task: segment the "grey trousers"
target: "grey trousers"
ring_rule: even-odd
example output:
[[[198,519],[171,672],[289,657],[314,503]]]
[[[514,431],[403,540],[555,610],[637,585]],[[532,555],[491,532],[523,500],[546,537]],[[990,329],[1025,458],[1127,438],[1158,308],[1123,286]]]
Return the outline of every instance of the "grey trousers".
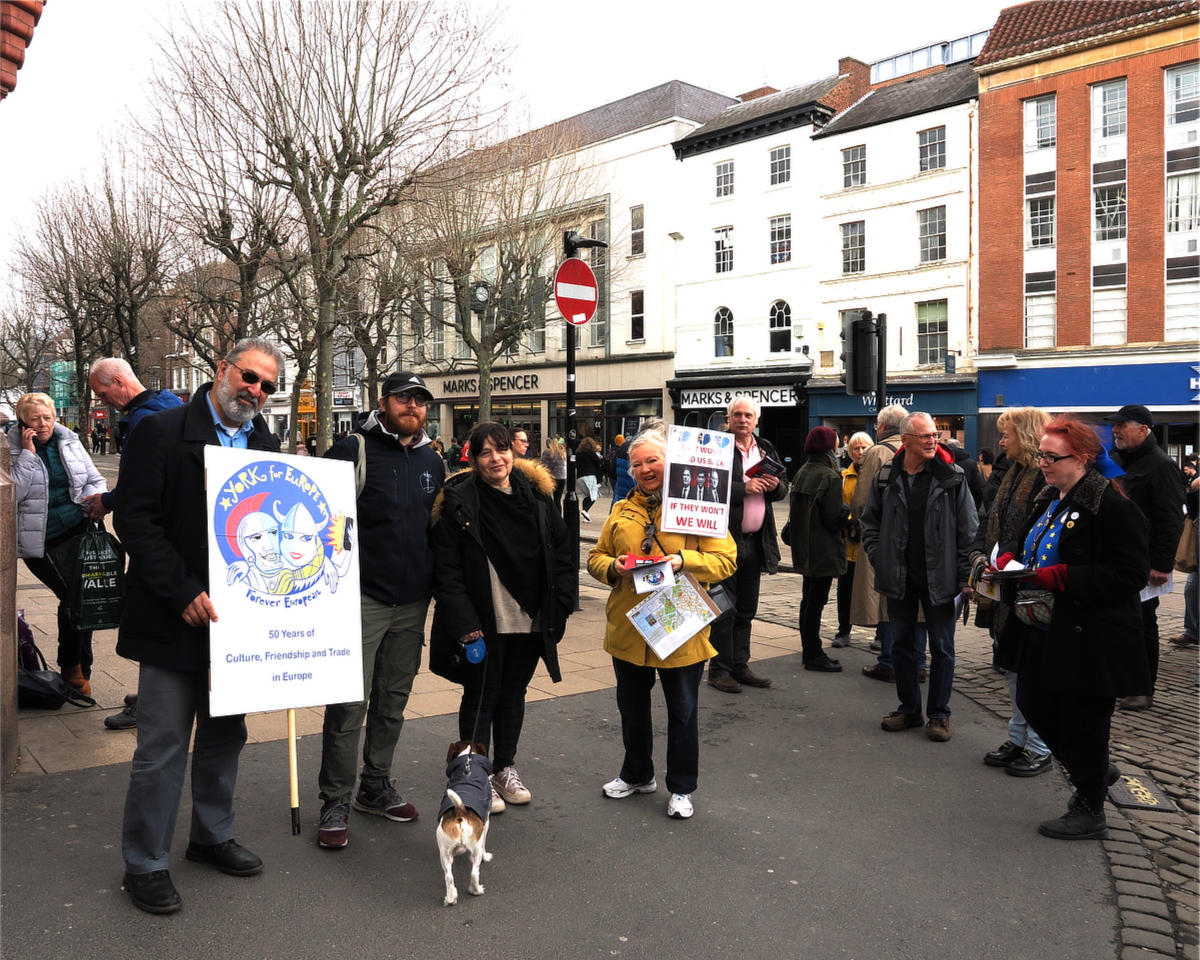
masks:
[[[124,811],[122,850],[127,872],[136,875],[167,869],[187,764],[189,737],[196,722],[191,771],[192,811],[189,840],[204,844],[221,843],[233,837],[233,803],[240,751],[248,738],[244,715],[208,717],[208,681],[207,672],[184,672],[143,664],[139,672],[137,745],[133,759]]]
[[[366,731],[362,754],[362,780],[375,782],[390,778],[393,755],[404,723],[404,712],[420,663],[428,598],[411,604],[392,606],[362,595],[361,602],[363,668],[363,687],[367,700],[327,705],[324,716],[321,765],[318,782],[323,803],[349,802],[355,783],[356,756],[360,731],[366,717]]]

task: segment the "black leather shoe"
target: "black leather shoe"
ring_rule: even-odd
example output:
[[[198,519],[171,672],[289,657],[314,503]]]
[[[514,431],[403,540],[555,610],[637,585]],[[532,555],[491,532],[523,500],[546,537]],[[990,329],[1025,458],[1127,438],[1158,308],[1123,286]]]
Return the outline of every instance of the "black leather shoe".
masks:
[[[133,703],[129,703],[119,712],[105,717],[104,724],[106,728],[115,730],[136,728],[137,724],[137,710],[135,697]]]
[[[773,682],[769,679],[756,674],[748,668],[745,671],[733,673],[733,677],[736,682],[742,685],[760,688],[769,688]]]
[[[709,685],[723,692],[733,694],[741,692],[741,686],[733,677],[726,673],[721,672],[714,674],[710,671],[708,677],[708,681]]]
[[[1013,776],[1022,777],[1034,777],[1049,770],[1052,764],[1052,757],[1049,753],[1042,756],[1036,756],[1025,748],[1017,758],[1007,765],[1006,773]]]
[[[983,761],[987,766],[1006,767],[1021,755],[1023,748],[1007,739],[1002,745],[986,754]]]
[[[168,870],[161,870],[143,874],[125,874],[123,884],[135,906],[144,911],[155,914],[166,914],[176,912],[181,909],[182,901],[172,882]]]
[[[820,656],[810,661],[804,662],[803,666],[805,670],[821,672],[841,672],[843,668],[838,660],[829,657],[825,654],[821,654]]]
[[[188,860],[212,865],[222,872],[234,876],[250,876],[260,873],[263,869],[263,861],[259,857],[240,845],[235,840],[231,839],[219,844],[209,845],[190,842],[185,855]]]

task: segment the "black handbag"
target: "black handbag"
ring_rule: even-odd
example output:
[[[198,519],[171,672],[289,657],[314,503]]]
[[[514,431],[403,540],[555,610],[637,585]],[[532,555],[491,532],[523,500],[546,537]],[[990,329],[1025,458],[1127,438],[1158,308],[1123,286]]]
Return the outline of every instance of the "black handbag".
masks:
[[[735,607],[733,595],[723,582],[718,582],[707,589],[707,594],[719,611],[718,616],[711,621],[710,625],[721,623],[734,613]]]
[[[64,680],[59,672],[48,669],[44,656],[34,647],[43,669],[30,670],[19,664],[17,673],[18,687],[18,704],[20,708],[58,710],[68,701],[78,707],[96,706],[95,699],[82,693]]]
[[[102,521],[88,521],[84,532],[61,543],[47,551],[47,556],[60,575],[67,588],[66,603],[71,626],[80,631],[119,628],[124,597],[125,552],[119,541],[106,530]]]

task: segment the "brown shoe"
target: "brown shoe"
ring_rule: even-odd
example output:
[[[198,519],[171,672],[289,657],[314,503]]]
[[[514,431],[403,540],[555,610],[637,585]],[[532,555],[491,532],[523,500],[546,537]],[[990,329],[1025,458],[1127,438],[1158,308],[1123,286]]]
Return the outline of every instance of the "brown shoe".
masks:
[[[61,672],[64,681],[86,696],[91,696],[90,681],[82,675],[81,665],[77,664],[71,667],[63,668]]]
[[[922,726],[923,718],[920,713],[911,714],[900,711],[894,711],[884,717],[881,722],[881,729],[890,732],[898,732],[912,728]]]
[[[950,740],[952,736],[950,726],[949,719],[945,717],[939,717],[935,718],[931,718],[926,725],[926,732],[929,739],[936,742],[945,742]]]
[[[748,668],[743,671],[734,674],[733,678],[738,684],[760,688],[769,688],[773,682],[769,679],[756,674]]]
[[[877,663],[869,667],[865,666],[861,668],[864,676],[884,682],[893,683],[895,679],[894,670]]]
[[[710,671],[708,678],[709,685],[723,692],[727,693],[736,694],[741,692],[741,685],[733,677],[726,673],[722,672],[714,674]]]
[[[1174,645],[1181,646],[1192,646],[1197,645],[1197,638],[1189,637],[1185,635],[1181,635],[1169,638],[1167,642],[1168,642]]]
[[[1137,695],[1119,699],[1117,704],[1120,709],[1130,711],[1140,711],[1149,710],[1153,705],[1153,697],[1144,695]]]

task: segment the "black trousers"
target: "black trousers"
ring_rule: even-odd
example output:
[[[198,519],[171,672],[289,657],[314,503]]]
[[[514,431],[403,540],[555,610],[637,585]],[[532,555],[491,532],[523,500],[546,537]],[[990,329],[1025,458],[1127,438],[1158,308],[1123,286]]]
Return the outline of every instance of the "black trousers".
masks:
[[[1157,619],[1157,611],[1159,604],[1159,597],[1152,597],[1142,603],[1143,637],[1149,668],[1150,689],[1145,692],[1149,695],[1153,695],[1156,683],[1159,661],[1159,629]]]
[[[464,687],[459,712],[459,739],[481,742],[487,746],[496,772],[514,763],[524,718],[527,687],[535,671],[543,641],[539,634],[509,634],[486,639],[487,652],[484,663],[470,673]]]
[[[1066,769],[1069,779],[1081,798],[1094,810],[1100,810],[1107,792],[1106,778],[1109,762],[1110,723],[1116,698],[1078,695],[1064,691],[1058,678],[1045,676],[1033,671],[1021,671],[1017,688],[1017,704],[1028,722]]]
[[[57,628],[58,632],[57,663],[61,671],[80,665],[84,678],[91,678],[93,658],[92,631],[81,631],[74,628],[70,623],[68,606],[66,602],[67,587],[58,570],[45,555],[37,558],[25,558],[24,562],[31,573],[53,592],[60,602],[57,611]],[[81,524],[75,528],[45,545],[46,551],[85,531],[87,524]]]
[[[654,777],[653,747],[654,727],[651,711],[651,692],[657,679],[661,684],[667,708],[666,786],[671,793],[690,794],[697,788],[699,747],[698,720],[698,694],[704,661],[678,668],[640,666],[613,657],[616,682],[616,696],[621,719],[624,756],[620,775],[627,783],[642,784]]]
[[[748,669],[752,628],[759,601],[763,562],[761,533],[757,532],[737,539],[737,571],[723,582],[735,601],[734,615],[713,626],[709,639],[718,654],[709,661],[709,675],[728,673],[737,676]]]
[[[838,577],[836,598],[838,618],[837,634],[849,634],[851,630],[850,615],[854,576],[856,563],[848,560],[846,573]]]
[[[804,575],[802,587],[802,598],[799,613],[799,628],[802,644],[802,661],[808,663],[820,657],[822,652],[822,644],[820,634],[821,618],[834,579],[830,576],[821,577]]]

